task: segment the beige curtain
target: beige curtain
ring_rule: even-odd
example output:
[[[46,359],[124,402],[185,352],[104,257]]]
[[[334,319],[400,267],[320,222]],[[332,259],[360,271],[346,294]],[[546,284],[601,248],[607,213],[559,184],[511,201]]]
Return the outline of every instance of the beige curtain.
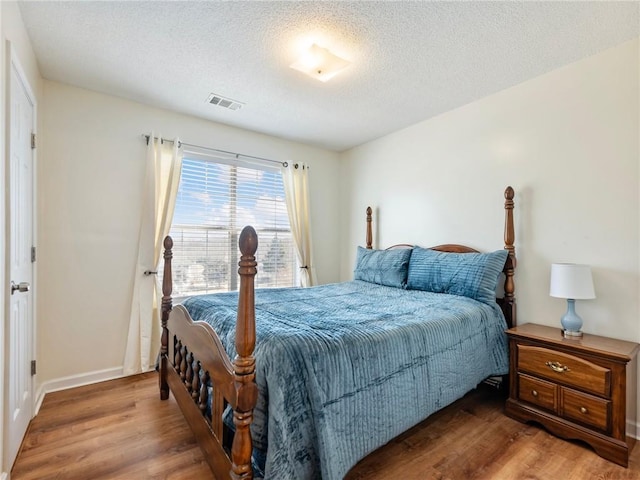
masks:
[[[169,232],[171,225],[179,183],[182,161],[182,154],[178,139],[172,142],[160,140],[161,136],[156,137],[151,133],[148,143],[146,157],[146,178],[143,193],[143,211],[142,215],[129,328],[123,371],[124,375],[129,375],[150,370],[155,364],[160,342],[160,333],[161,281],[156,274],[162,252],[162,241]]]
[[[312,248],[308,185],[308,176],[309,168],[303,163],[289,164],[283,168],[282,172],[287,208],[292,233],[296,248],[297,258],[300,269],[300,285],[304,287],[312,286],[317,283],[315,269],[312,256]]]

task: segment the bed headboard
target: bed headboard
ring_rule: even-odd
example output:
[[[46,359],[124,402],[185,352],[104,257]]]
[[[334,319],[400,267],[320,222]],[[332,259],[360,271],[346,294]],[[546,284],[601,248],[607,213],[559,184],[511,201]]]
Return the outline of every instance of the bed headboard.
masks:
[[[505,190],[504,195],[505,200],[504,203],[505,219],[504,230],[504,249],[508,250],[509,254],[503,268],[504,280],[503,288],[504,296],[496,299],[504,314],[509,328],[513,327],[517,325],[515,290],[514,276],[516,267],[514,217],[513,218],[514,200],[514,189],[509,185]],[[476,249],[460,244],[444,244],[436,246],[430,248],[437,251],[459,253],[480,253]],[[372,210],[369,206],[366,211],[366,249],[372,249]],[[388,248],[413,248],[412,244],[397,244]]]

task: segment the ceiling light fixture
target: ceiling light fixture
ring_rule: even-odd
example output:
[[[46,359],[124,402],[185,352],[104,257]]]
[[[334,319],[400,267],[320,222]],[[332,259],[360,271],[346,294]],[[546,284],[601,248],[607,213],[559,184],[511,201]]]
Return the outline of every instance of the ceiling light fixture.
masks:
[[[342,58],[337,56],[326,49],[321,47],[314,43],[303,54],[296,62],[290,65],[290,67],[323,82],[327,81],[348,66],[350,62]]]

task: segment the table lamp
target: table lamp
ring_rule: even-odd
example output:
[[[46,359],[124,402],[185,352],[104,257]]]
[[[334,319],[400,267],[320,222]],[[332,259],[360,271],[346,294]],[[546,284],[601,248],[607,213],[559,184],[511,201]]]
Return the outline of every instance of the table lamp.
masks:
[[[582,319],[577,314],[575,310],[575,299],[594,299],[595,295],[591,270],[590,266],[577,264],[563,263],[552,264],[550,283],[550,296],[558,298],[567,298],[567,311],[561,319],[561,323],[565,337],[582,337]]]

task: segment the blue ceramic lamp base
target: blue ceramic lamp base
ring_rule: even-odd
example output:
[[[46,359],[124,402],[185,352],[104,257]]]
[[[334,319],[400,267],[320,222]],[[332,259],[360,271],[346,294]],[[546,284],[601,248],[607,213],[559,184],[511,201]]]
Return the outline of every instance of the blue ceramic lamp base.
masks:
[[[567,304],[568,306],[567,311],[561,319],[561,323],[563,330],[564,336],[568,338],[574,338],[583,336],[583,332],[581,330],[582,324],[582,320],[580,316],[578,316],[575,310],[575,299],[567,299]]]

